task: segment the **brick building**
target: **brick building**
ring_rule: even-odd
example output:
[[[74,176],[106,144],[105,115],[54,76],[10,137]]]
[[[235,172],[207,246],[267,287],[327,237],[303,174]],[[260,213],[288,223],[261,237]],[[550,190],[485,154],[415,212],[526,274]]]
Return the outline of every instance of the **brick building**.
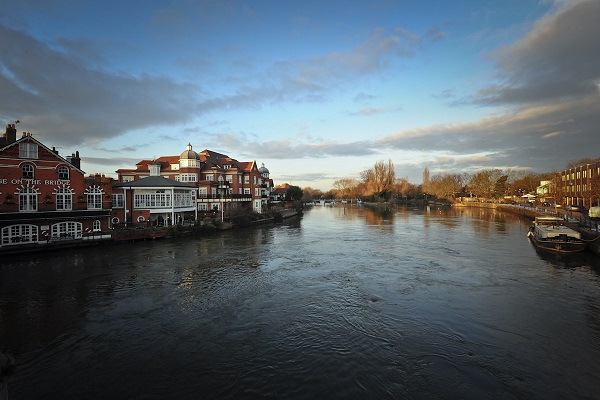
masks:
[[[564,170],[559,173],[559,186],[556,190],[557,201],[561,203],[560,198],[562,198],[565,205],[571,205],[584,208],[588,208],[592,205],[598,205],[599,197],[597,188],[594,188],[594,185],[600,185],[600,160],[591,164],[587,164]]]
[[[159,176],[180,182],[194,185],[198,190],[196,201],[198,211],[203,212],[217,211],[223,213],[229,213],[240,208],[249,209],[261,213],[268,200],[272,181],[269,177],[269,172],[264,166],[259,169],[255,161],[247,162],[241,162],[226,155],[206,149],[199,153],[194,151],[191,144],[187,144],[186,150],[178,156],[162,156],[153,160],[143,160],[137,163],[135,169],[121,169],[117,170],[119,184],[151,176]]]
[[[55,148],[50,149],[25,131],[18,140],[15,125],[7,125],[5,135],[0,138],[0,247],[48,244],[58,241],[95,238],[110,228],[111,188],[110,179],[99,176],[86,177],[80,167],[80,160],[78,152],[67,158],[61,157]]]

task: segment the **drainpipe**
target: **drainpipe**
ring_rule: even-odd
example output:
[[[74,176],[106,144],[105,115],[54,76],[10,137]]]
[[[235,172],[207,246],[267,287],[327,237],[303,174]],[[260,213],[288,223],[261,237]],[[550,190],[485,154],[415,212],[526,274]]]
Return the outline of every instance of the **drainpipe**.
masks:
[[[195,214],[195,223],[197,223],[198,219],[198,197],[199,193],[196,193],[195,196],[194,208]]]
[[[172,194],[171,192],[171,220],[173,225],[175,222],[175,215],[174,206],[175,198],[174,193],[175,191],[173,187],[171,190]]]
[[[128,202],[126,189],[127,188],[123,187],[124,195],[124,223],[126,228],[127,226],[127,211],[128,213],[127,206],[127,202]]]

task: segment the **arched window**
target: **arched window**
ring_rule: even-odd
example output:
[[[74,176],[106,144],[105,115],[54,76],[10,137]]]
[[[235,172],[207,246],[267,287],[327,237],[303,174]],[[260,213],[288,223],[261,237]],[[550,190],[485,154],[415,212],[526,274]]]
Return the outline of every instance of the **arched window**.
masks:
[[[34,170],[33,165],[29,164],[23,164],[22,167],[22,178],[25,179],[34,179]]]
[[[94,220],[93,223],[93,232],[100,232],[101,230],[101,222],[98,220]]]
[[[61,222],[52,225],[51,232],[52,238],[55,239],[61,238],[62,239],[78,239],[82,237],[82,223],[78,222]]]
[[[70,189],[64,188],[60,188],[55,191],[56,197],[56,210],[72,210],[72,193]]]
[[[26,224],[20,225],[13,225],[2,228],[2,245],[14,245],[30,243],[38,241],[38,227],[34,225]]]
[[[29,187],[25,187],[20,190],[19,195],[19,211],[37,211],[37,198],[38,194],[36,190]]]
[[[58,173],[58,179],[61,180],[69,180],[69,168],[65,166],[60,166],[57,171]]]
[[[87,195],[87,209],[102,209],[102,200],[103,190],[97,187],[89,187],[85,192]]]
[[[139,216],[137,219],[137,221],[141,223],[144,222],[145,222],[145,220],[144,216]]]

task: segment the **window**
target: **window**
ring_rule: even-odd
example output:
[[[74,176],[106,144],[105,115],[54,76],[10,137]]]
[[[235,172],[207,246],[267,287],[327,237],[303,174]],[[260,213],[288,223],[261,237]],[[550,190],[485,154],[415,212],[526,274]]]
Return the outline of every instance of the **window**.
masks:
[[[94,220],[93,223],[93,232],[100,232],[101,230],[101,222],[98,220]]]
[[[28,187],[20,189],[22,190],[19,193],[19,211],[37,211],[37,196],[38,194],[36,190]]]
[[[120,221],[118,217],[113,217],[111,220],[111,221],[113,225],[117,225]]]
[[[52,225],[51,232],[52,239],[63,238],[77,239],[82,237],[82,223],[78,222],[61,222]]]
[[[249,176],[244,176],[244,183],[249,184],[250,181]]]
[[[192,193],[189,191],[176,191],[174,194],[174,207],[190,207],[193,205],[192,200]]]
[[[13,225],[2,228],[2,245],[15,245],[29,243],[38,241],[38,227],[34,225],[26,224],[20,225]]]
[[[68,167],[64,166],[60,166],[58,169],[58,179],[61,180],[69,180],[69,171]]]
[[[197,180],[197,174],[189,173],[191,174],[181,174],[180,176],[176,176],[176,180],[180,181],[181,182],[196,182]]]
[[[137,220],[140,224],[141,223],[145,222],[145,220],[144,216],[138,216]]]
[[[132,176],[122,176],[121,181],[124,183],[130,182],[134,180],[134,177]]]
[[[230,183],[232,183],[233,179],[233,176],[231,175],[226,175],[226,179],[225,180]]]
[[[124,195],[122,194],[112,194],[112,208],[123,208],[124,206]]]
[[[207,196],[207,188],[203,187],[204,188],[199,188],[198,191],[199,192],[198,195],[199,198],[206,198]]]
[[[213,181],[214,179],[213,175],[206,175],[206,180],[209,181]]]
[[[55,191],[56,197],[56,210],[72,210],[72,193],[70,189],[64,188],[60,188]]]
[[[169,193],[155,192],[157,193],[138,193],[136,192],[134,196],[134,208],[160,208],[171,207],[171,197]]]
[[[250,190],[249,188],[245,188],[244,190],[244,194],[248,195],[250,194]]]
[[[30,164],[24,164],[22,167],[22,178],[25,179],[34,179],[34,169],[32,165]]]
[[[208,204],[206,203],[199,203],[198,206],[198,210],[201,211],[208,211]]]
[[[160,164],[150,164],[149,166],[149,170],[150,176],[160,176],[160,172],[161,168]]]
[[[21,142],[19,145],[19,157],[24,158],[38,158],[38,146],[36,143],[26,142]]]
[[[86,195],[87,193],[87,209],[102,209],[102,198],[103,192],[101,188],[95,187],[91,187],[85,190]]]

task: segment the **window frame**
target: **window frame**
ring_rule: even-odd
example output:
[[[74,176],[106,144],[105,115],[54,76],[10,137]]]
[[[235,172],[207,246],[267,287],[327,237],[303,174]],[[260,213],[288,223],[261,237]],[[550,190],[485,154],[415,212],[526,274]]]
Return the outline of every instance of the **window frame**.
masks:
[[[26,187],[21,189],[19,193],[19,212],[29,212],[38,210],[38,200],[37,196],[40,194],[36,190],[28,187]]]
[[[38,157],[38,145],[35,143],[30,142],[26,141],[27,142],[23,142],[19,143],[19,157],[22,158],[37,159]]]
[[[59,166],[57,169],[58,180],[70,180],[70,172],[69,168],[63,165],[64,166]]]
[[[56,205],[56,211],[68,211],[72,210],[73,200],[73,195],[70,189],[60,188],[55,191]]]
[[[22,175],[22,179],[33,180],[35,177],[35,169],[33,165],[29,163],[26,163],[21,166]]]

